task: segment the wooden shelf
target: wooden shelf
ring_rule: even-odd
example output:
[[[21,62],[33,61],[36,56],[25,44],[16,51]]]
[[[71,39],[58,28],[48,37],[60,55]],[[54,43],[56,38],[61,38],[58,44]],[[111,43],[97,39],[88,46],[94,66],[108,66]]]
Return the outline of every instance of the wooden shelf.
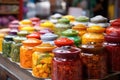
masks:
[[[20,14],[17,12],[0,12],[1,15],[5,15],[12,14]]]
[[[20,3],[18,2],[0,2],[0,4],[16,4],[16,5]]]

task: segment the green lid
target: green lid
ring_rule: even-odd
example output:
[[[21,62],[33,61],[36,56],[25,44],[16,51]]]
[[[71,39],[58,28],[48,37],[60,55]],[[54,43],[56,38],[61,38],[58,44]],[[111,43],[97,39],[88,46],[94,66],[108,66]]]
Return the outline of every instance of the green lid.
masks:
[[[62,18],[57,21],[60,23],[64,23],[69,24],[70,22],[70,20],[66,18]]]
[[[88,22],[89,20],[89,18],[85,16],[79,16],[81,17],[77,17],[76,20],[76,21],[81,22]]]
[[[63,36],[77,36],[78,34],[79,33],[75,30],[69,29],[67,30],[63,32],[62,31]]]

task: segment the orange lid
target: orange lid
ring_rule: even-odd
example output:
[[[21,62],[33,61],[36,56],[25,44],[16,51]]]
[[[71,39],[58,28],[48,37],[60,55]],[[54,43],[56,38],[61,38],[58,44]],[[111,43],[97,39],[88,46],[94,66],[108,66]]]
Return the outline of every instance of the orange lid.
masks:
[[[105,30],[106,29],[102,27],[97,25],[93,25],[95,26],[92,26],[88,28],[87,29],[88,32],[92,32],[99,33],[103,33]]]
[[[28,38],[28,39],[22,42],[24,46],[28,46],[33,47],[41,44],[43,42],[41,40],[33,38]]]
[[[73,26],[72,29],[77,30],[86,30],[88,28],[86,26],[82,24],[80,24]]]
[[[51,53],[54,48],[57,48],[49,43],[43,43],[35,47],[35,51],[43,52],[47,52],[51,51]]]

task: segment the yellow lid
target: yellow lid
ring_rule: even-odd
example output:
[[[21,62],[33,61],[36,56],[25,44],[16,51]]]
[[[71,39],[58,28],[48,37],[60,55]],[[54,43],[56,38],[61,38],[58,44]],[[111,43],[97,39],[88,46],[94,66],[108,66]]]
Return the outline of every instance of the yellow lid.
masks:
[[[93,25],[95,26],[92,26],[88,28],[87,29],[88,32],[92,32],[99,33],[103,33],[105,30],[106,29],[102,27],[97,25]]]
[[[73,21],[75,21],[75,17],[71,15],[65,15],[67,16],[63,16],[63,18],[67,18],[68,19],[72,22]]]
[[[35,51],[43,52],[47,52],[51,51],[55,48],[57,48],[49,43],[43,43],[41,44],[40,45],[35,47]]]
[[[32,25],[32,21],[30,20],[27,19],[20,21],[20,25]]]
[[[33,32],[35,30],[34,27],[28,26],[24,27],[22,27],[21,30],[24,30],[29,32]]]
[[[72,29],[80,31],[78,30],[86,30],[88,28],[86,26],[82,24],[80,24],[73,26]]]
[[[1,33],[0,34],[0,38],[4,38],[5,34]]]

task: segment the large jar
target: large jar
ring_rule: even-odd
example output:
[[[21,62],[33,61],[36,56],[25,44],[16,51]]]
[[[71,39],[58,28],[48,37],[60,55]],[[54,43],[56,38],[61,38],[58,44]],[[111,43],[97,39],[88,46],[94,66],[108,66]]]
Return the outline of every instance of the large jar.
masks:
[[[2,52],[2,43],[4,39],[5,34],[0,33],[0,52]]]
[[[27,39],[24,37],[20,37],[18,36],[13,38],[14,41],[11,46],[11,50],[10,54],[11,60],[15,62],[19,62],[20,60],[20,48],[22,45],[22,43],[21,42]]]
[[[82,60],[83,64],[84,76],[85,77],[92,80],[95,79],[99,79],[104,78],[107,74],[107,54],[105,50],[105,48],[102,44],[98,43],[97,44],[90,42],[92,43],[86,44],[84,44],[80,46],[80,47],[82,51],[81,55],[80,53],[81,56],[80,56]]]
[[[78,47],[79,46],[81,42],[81,38],[78,36],[78,32],[75,30],[70,29],[66,30],[63,32],[62,33],[63,36],[73,40],[75,45]]]
[[[65,18],[60,18],[62,19],[59,19],[57,24],[55,26],[55,33],[60,36],[62,35],[62,32],[66,30],[71,28],[70,21],[69,20]]]
[[[52,44],[47,43],[43,43],[40,45],[35,47],[35,51],[32,55],[32,61],[33,63],[32,68],[32,72],[33,76],[37,77],[38,78],[51,78],[51,73],[52,63],[53,55],[52,50],[56,47],[51,45]]]
[[[82,38],[82,44],[86,44],[90,42],[93,42],[100,43],[104,42],[104,35],[103,34],[105,30],[106,29],[99,26],[95,25],[93,26],[92,26],[88,28],[87,29],[88,32],[83,35]]]
[[[23,44],[20,48],[20,66],[23,68],[28,69],[32,68],[32,55],[34,51],[33,48],[38,45],[40,45],[42,41],[39,40],[34,38],[30,38],[22,42]]]
[[[2,55],[5,57],[9,57],[10,55],[11,50],[11,46],[13,42],[13,37],[15,36],[10,35],[6,35],[8,36],[5,36],[3,41],[2,44]]]
[[[80,52],[80,49],[74,47],[68,46],[64,46],[57,48],[53,50],[54,56],[52,64],[53,65],[52,72],[52,80],[83,80],[82,77],[82,64],[79,56]]]
[[[119,58],[120,54],[120,19],[116,19],[115,21],[111,22],[111,26],[106,29],[106,33],[105,37],[106,43],[106,48],[109,54],[108,57],[109,55],[109,61],[108,59],[109,63],[109,67],[112,68],[108,71],[112,72],[116,72],[120,71],[120,61],[119,63],[120,59],[120,56]]]

